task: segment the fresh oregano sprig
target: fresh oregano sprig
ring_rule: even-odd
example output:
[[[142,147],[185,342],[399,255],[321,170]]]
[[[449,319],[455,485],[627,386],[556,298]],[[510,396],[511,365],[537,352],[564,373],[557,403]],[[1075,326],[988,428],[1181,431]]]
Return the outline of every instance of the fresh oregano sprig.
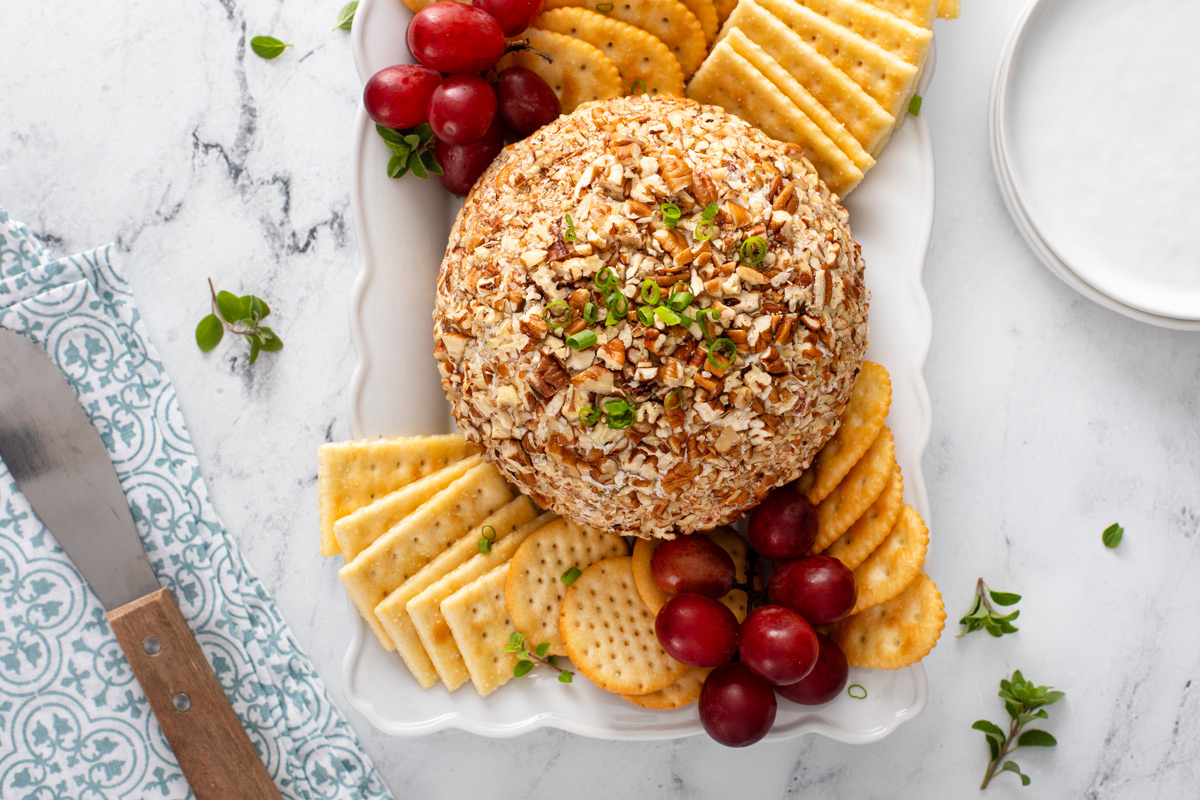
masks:
[[[563,683],[571,683],[573,679],[573,673],[566,669],[560,668],[556,656],[548,654],[550,645],[547,641],[539,644],[531,651],[526,647],[526,634],[513,631],[510,635],[508,644],[501,652],[506,653],[515,653],[519,659],[514,668],[513,675],[518,678],[527,675],[532,670],[537,662],[559,671],[558,680]]]
[[[427,122],[412,128],[401,130],[392,129],[376,124],[376,130],[392,152],[387,168],[387,175],[392,178],[400,178],[409,172],[422,179],[427,179],[430,174],[441,175],[443,171],[434,154],[434,133]]]
[[[273,330],[260,322],[271,313],[267,303],[254,295],[238,296],[226,291],[218,292],[209,278],[212,312],[201,320],[196,329],[195,337],[201,351],[207,353],[214,349],[222,340],[226,331],[245,338],[249,342],[250,350],[249,364],[254,365],[260,352],[274,352],[283,349],[283,342]]]
[[[980,789],[984,789],[998,772],[1013,772],[1019,777],[1023,786],[1029,785],[1031,781],[1028,775],[1024,774],[1015,762],[1005,757],[1021,747],[1055,747],[1058,741],[1049,733],[1039,729],[1026,729],[1026,725],[1038,719],[1048,719],[1048,713],[1044,708],[1064,698],[1065,693],[1046,686],[1036,686],[1016,670],[1010,679],[1001,679],[999,694],[1011,719],[1007,736],[1000,726],[985,720],[976,721],[971,727],[984,733],[990,750],[991,758]]]
[[[1003,615],[991,604],[1007,607],[1011,606],[1021,600],[1021,595],[990,590],[981,577],[977,582],[975,599],[970,611],[960,620],[960,624],[967,626],[956,638],[960,638],[971,632],[982,629],[997,638],[1009,633],[1015,633],[1018,629],[1012,623],[1019,615],[1019,610],[1014,610],[1011,614]]]

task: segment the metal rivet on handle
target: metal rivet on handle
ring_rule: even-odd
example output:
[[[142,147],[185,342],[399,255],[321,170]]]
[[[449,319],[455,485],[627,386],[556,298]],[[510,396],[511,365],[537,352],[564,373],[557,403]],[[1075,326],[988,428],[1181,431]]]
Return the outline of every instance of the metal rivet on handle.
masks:
[[[142,649],[147,655],[154,656],[160,653],[161,649],[161,644],[157,638],[153,637],[148,637],[142,641]]]
[[[187,712],[190,708],[191,702],[189,696],[185,693],[180,692],[173,697],[173,705],[176,711],[181,712]]]

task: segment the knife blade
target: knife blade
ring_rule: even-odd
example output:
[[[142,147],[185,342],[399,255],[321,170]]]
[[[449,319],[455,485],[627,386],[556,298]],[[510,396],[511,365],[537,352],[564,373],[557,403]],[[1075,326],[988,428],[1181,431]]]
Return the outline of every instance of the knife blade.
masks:
[[[160,586],[144,548],[106,446],[59,368],[36,343],[22,335],[0,328],[0,455],[24,496],[107,609],[107,618],[197,798],[279,798],[279,793],[207,661],[169,589]]]

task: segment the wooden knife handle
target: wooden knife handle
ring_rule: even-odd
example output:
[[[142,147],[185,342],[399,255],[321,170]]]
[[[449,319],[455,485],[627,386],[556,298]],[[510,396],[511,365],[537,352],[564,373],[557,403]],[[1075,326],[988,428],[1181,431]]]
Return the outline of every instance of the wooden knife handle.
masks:
[[[212,670],[170,591],[165,587],[108,613],[107,618],[143,689],[188,782],[198,800],[260,800],[278,800],[280,794]]]

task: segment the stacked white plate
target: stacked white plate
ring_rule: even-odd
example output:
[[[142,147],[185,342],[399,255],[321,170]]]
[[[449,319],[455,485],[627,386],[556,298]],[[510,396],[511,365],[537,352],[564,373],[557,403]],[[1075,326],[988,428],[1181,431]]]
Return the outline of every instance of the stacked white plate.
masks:
[[[1085,296],[1128,317],[1168,328],[1200,330],[1200,49],[1193,39],[1200,26],[1200,2],[1171,0],[1032,0],[1018,21],[998,65],[993,84],[989,122],[994,168],[1008,209],[1025,239],[1049,270]]]

